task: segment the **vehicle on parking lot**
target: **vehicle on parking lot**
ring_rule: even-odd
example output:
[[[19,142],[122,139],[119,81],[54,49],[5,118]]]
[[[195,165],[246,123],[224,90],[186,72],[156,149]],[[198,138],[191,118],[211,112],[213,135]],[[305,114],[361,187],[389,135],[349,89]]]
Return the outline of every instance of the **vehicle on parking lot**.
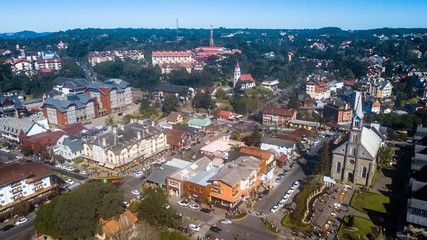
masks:
[[[132,190],[132,192],[131,193],[135,195],[140,195],[140,192],[137,190]]]
[[[71,171],[71,172],[75,170],[73,167],[67,167],[66,169],[67,171]]]
[[[87,172],[83,170],[84,171],[79,171],[79,174],[83,175],[87,175]]]
[[[65,182],[70,185],[74,184],[75,182],[71,179],[66,179]]]
[[[4,226],[4,227],[0,229],[0,232],[5,232],[15,227],[13,226],[15,225],[8,225]]]
[[[229,219],[223,219],[219,221],[221,222],[219,223],[224,224],[232,224],[232,221]]]
[[[20,225],[26,222],[28,222],[28,219],[24,217],[20,218],[15,222],[15,225]]]
[[[196,210],[200,209],[200,206],[196,204],[191,204],[187,206],[190,208]]]
[[[278,183],[283,179],[279,176],[277,178],[276,176],[275,182]]]
[[[211,210],[207,208],[203,208],[201,209],[200,210],[200,211],[208,214],[212,211]]]
[[[222,229],[214,225],[210,227],[210,231],[217,233],[221,233]]]
[[[177,203],[179,206],[187,207],[189,203],[189,202],[185,200],[182,200]]]
[[[260,201],[264,200],[266,196],[264,195],[266,194],[261,193],[258,197],[258,199],[256,200]]]
[[[195,224],[189,224],[189,228],[194,231],[198,232],[200,230],[200,226]]]
[[[279,211],[280,207],[276,205],[272,207],[270,211],[273,213],[275,213]]]

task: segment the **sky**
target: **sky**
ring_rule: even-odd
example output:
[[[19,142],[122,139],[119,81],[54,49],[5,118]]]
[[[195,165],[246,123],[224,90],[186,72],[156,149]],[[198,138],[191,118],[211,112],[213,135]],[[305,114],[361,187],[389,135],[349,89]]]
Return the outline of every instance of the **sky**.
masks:
[[[300,29],[330,27],[339,27],[346,30],[368,29],[388,27],[393,28],[427,28],[427,0],[255,0],[214,0],[210,1],[180,0],[156,0],[152,1],[140,0],[42,0],[28,0],[12,1],[1,1],[0,29],[1,33],[29,30],[39,32],[52,32],[78,28],[176,28],[176,19],[179,19],[179,28],[209,28],[211,24],[215,27],[236,28]]]

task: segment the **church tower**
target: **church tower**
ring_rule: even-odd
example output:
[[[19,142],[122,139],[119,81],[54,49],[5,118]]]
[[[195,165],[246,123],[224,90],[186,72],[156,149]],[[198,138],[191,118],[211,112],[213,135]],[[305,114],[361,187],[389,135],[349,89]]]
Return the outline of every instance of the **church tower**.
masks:
[[[233,89],[236,85],[236,84],[240,78],[241,76],[241,72],[238,60],[234,71],[234,76]]]

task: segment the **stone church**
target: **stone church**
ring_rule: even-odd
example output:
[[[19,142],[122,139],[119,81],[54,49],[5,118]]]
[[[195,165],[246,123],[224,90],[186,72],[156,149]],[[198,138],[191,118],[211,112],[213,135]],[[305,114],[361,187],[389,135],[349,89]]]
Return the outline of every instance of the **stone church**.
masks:
[[[333,179],[341,180],[344,183],[349,183],[367,186],[371,184],[377,165],[377,154],[384,141],[377,129],[364,126],[363,121],[364,115],[362,105],[362,97],[360,94],[353,118],[350,132],[344,137],[342,142],[338,144],[338,147],[332,151],[332,158],[331,175]]]

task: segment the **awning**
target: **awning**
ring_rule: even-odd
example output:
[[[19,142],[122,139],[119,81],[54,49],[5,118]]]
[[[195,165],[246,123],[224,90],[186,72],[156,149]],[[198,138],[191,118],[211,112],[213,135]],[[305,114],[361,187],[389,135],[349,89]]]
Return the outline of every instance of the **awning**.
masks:
[[[287,158],[287,155],[283,154],[278,158],[277,159],[278,161],[283,163]]]

